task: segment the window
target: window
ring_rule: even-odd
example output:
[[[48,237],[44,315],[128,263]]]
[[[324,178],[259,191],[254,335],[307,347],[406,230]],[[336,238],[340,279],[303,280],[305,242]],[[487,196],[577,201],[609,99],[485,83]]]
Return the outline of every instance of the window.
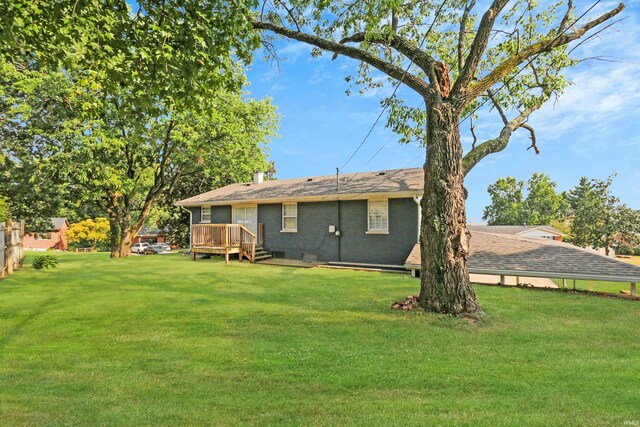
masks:
[[[287,203],[282,205],[282,231],[289,232],[297,232],[297,203]]]
[[[44,233],[35,233],[34,237],[36,241],[37,240],[51,240],[51,232],[46,232]]]
[[[211,207],[209,206],[202,206],[201,209],[201,218],[200,222],[205,222],[210,223],[211,221]]]
[[[377,233],[388,233],[388,200],[368,200],[368,232]]]

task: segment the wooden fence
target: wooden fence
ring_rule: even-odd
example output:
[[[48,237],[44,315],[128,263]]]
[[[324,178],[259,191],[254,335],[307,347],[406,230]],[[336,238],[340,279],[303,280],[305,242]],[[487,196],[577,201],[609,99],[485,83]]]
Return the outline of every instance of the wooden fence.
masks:
[[[17,269],[21,267],[24,259],[23,245],[24,229],[24,221],[8,221],[0,224],[0,279],[11,274]]]

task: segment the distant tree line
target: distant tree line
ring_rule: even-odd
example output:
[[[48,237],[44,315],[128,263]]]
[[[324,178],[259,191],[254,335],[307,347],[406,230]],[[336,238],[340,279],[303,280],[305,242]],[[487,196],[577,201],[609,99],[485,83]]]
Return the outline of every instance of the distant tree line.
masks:
[[[552,225],[567,235],[566,240],[580,247],[604,248],[608,255],[611,248],[622,254],[640,254],[640,211],[630,208],[611,192],[613,176],[605,180],[593,179],[582,177],[573,189],[560,193],[556,190],[557,184],[544,173],[534,173],[526,183],[526,197],[524,194],[525,182],[512,177],[501,178],[487,188],[492,202],[484,209],[483,218],[490,225]]]

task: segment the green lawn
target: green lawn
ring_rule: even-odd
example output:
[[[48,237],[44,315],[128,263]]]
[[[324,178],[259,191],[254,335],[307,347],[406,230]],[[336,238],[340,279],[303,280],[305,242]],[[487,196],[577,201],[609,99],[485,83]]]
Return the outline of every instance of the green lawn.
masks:
[[[104,254],[60,254],[60,266],[54,271],[34,271],[29,265],[0,283],[0,425],[235,425],[239,424],[340,425],[349,424],[372,425],[617,425],[640,421],[640,303],[570,294],[477,286],[476,291],[489,318],[475,325],[447,316],[390,311],[390,302],[417,291],[418,282],[405,275],[317,269],[298,269],[204,260],[193,262],[183,255],[151,256],[112,261]]]
[[[585,280],[576,280],[576,289],[583,290],[590,290],[598,292],[607,292],[612,293],[619,294],[621,290],[630,291],[630,283],[620,282],[591,281],[591,290],[590,287],[590,282]],[[551,279],[559,288],[562,288],[562,279]],[[573,280],[567,279],[566,283],[568,289],[573,289]]]

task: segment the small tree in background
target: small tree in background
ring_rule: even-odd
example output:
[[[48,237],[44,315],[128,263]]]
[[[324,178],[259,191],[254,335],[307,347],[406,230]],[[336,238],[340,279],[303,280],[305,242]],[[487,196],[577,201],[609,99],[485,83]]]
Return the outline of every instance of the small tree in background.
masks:
[[[524,181],[518,181],[516,178],[510,177],[500,178],[494,183],[490,185],[487,190],[491,198],[491,204],[485,208],[483,215],[483,219],[487,221],[489,225],[517,225],[522,224],[523,214],[523,193]]]
[[[491,199],[491,204],[485,208],[483,218],[491,225],[548,225],[559,224],[564,220],[568,206],[564,196],[556,192],[556,182],[552,181],[549,176],[543,173],[534,173],[527,183],[527,196],[523,197],[524,182],[512,177],[501,178],[487,188]]]
[[[110,239],[109,230],[110,232],[109,221],[105,218],[98,218],[96,219],[88,219],[71,224],[66,233],[67,238],[69,243],[75,245],[83,247],[88,246],[93,248],[103,246],[108,246]]]
[[[582,177],[576,187],[567,193],[567,200],[570,207],[571,223],[569,241],[574,244],[581,247],[591,247],[595,249],[603,248],[608,256],[611,248],[616,248],[626,243],[631,246],[637,244],[640,233],[640,213],[620,203],[620,199],[612,194],[610,188],[613,182],[613,175],[606,180],[590,179]]]
[[[562,221],[565,217],[568,206],[564,196],[556,191],[557,183],[551,180],[549,176],[543,173],[534,173],[527,183],[527,195],[523,204],[523,223],[534,225],[551,225]]]

